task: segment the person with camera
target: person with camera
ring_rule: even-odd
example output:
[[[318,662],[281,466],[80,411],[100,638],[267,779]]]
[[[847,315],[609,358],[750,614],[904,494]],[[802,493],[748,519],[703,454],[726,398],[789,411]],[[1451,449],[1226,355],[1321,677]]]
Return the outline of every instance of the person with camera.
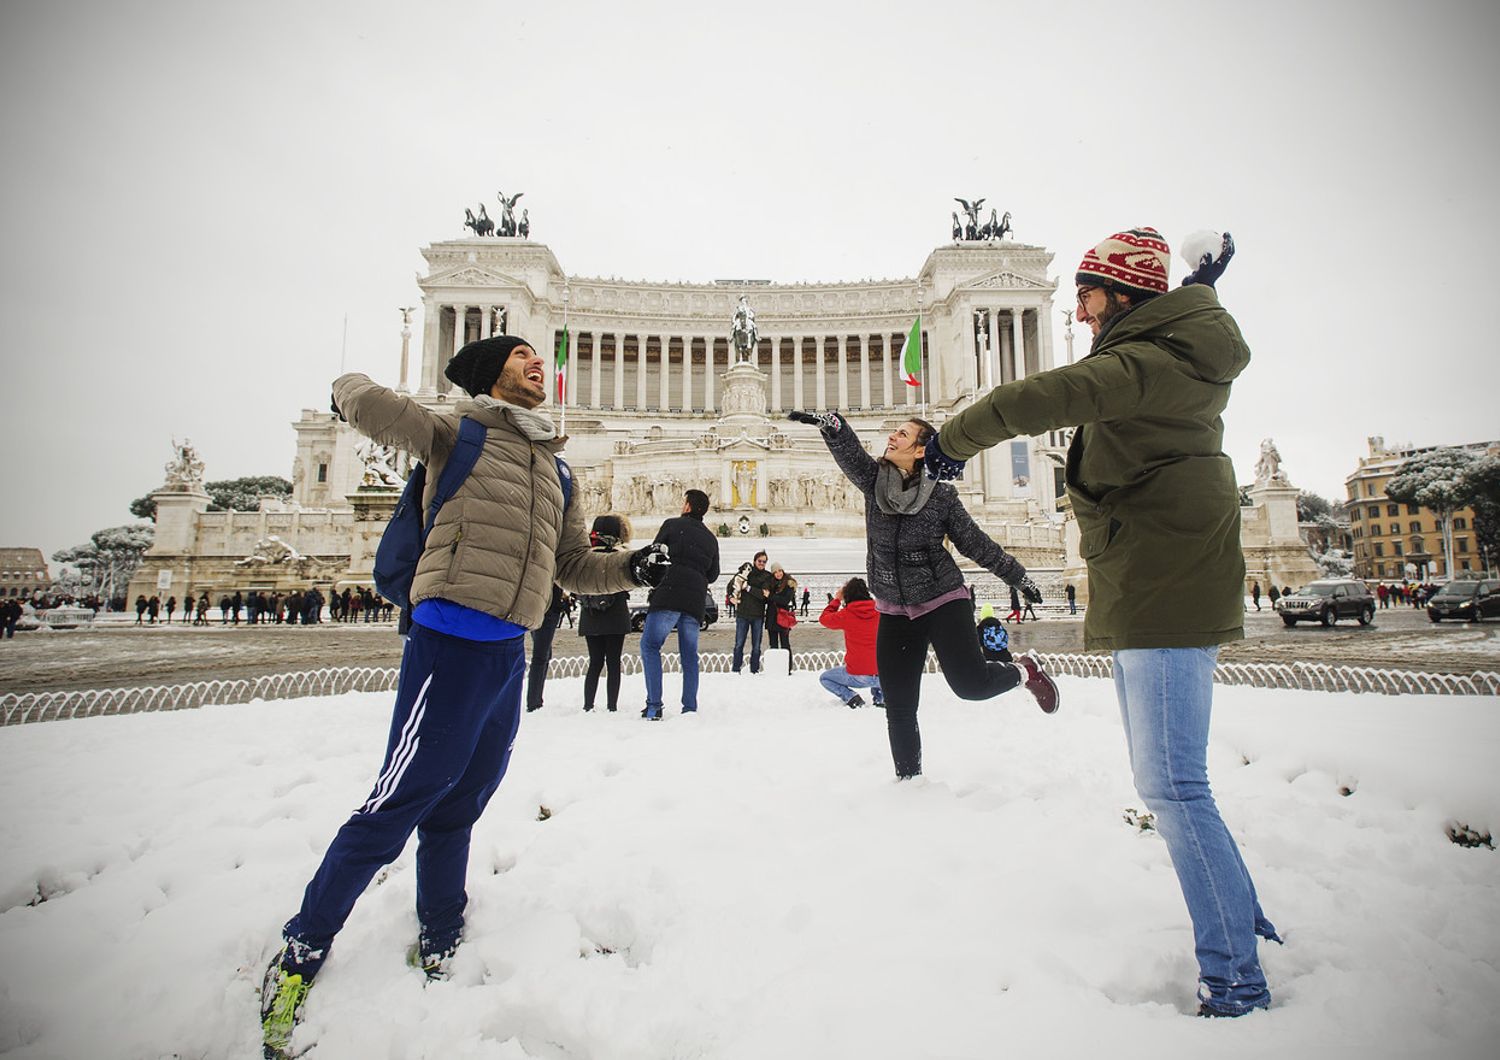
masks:
[[[708,495],[699,489],[686,490],[681,514],[662,523],[653,544],[665,547],[672,563],[666,578],[650,594],[646,619],[642,630],[641,655],[646,687],[646,704],[642,716],[651,721],[662,717],[662,686],[661,647],[672,630],[677,631],[682,677],[682,713],[689,714],[698,711],[699,662],[698,639],[709,597],[708,587],[719,577],[719,547],[717,538],[702,522],[710,504]]]

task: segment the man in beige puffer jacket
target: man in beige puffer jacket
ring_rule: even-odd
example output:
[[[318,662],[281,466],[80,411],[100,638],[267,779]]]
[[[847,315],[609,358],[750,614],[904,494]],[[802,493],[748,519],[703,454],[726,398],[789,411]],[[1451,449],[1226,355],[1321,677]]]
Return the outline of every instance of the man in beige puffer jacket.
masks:
[[[664,545],[615,554],[592,551],[578,505],[566,505],[555,453],[561,446],[549,416],[535,410],[546,398],[544,365],[530,345],[511,335],[468,343],[448,365],[444,373],[472,396],[449,413],[437,413],[356,373],[340,377],[333,386],[333,410],[370,439],[411,452],[428,464],[424,518],[465,416],[487,427],[485,443],[474,468],[431,524],[410,592],[412,614],[385,757],[370,797],[339,830],[305,892],[301,909],[283,928],[284,945],[268,969],[262,993],[263,1036],[273,1054],[286,1051],[307,990],[356,900],[379,869],[399,855],[412,831],[417,830],[416,877],[420,934],[408,958],[431,977],[443,977],[462,932],[469,833],[504,774],[521,715],[525,631],[542,624],[555,582],[577,593],[607,594],[660,582],[669,563]]]

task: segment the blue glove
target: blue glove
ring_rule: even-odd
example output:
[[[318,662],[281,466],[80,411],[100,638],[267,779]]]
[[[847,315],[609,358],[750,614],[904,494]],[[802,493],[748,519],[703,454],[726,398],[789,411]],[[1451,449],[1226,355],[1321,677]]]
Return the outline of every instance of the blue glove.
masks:
[[[629,567],[632,578],[640,585],[654,588],[659,585],[664,578],[671,564],[667,545],[659,543],[655,543],[633,553],[629,561]]]
[[[1209,252],[1203,255],[1194,271],[1182,279],[1182,286],[1197,284],[1213,287],[1226,268],[1235,251],[1235,247],[1230,233],[1226,231],[1223,236],[1220,254],[1216,260]]]
[[[939,434],[935,433],[925,446],[924,466],[927,475],[936,480],[943,481],[961,478],[967,461],[953,459],[942,452],[939,443]]]
[[[789,411],[786,419],[818,427],[825,436],[830,438],[836,435],[842,430],[843,420],[834,412],[817,413],[804,411]]]

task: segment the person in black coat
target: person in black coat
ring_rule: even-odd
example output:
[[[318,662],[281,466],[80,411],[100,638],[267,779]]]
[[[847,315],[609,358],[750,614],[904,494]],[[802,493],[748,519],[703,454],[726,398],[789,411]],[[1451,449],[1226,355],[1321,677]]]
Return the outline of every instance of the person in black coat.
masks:
[[[642,633],[641,655],[646,687],[646,705],[643,718],[659,720],[662,709],[661,647],[670,631],[677,630],[683,680],[682,709],[684,713],[696,712],[699,673],[698,636],[705,614],[709,585],[719,577],[719,550],[717,537],[702,523],[709,506],[708,494],[696,489],[687,490],[681,515],[664,521],[653,542],[666,545],[671,564],[664,579],[650,594],[648,612]]]
[[[766,606],[775,579],[767,569],[768,557],[765,551],[758,551],[753,558],[751,569],[743,575],[743,582],[735,597],[736,630],[732,666],[733,673],[741,672],[744,645],[748,634],[751,640],[750,669],[752,673],[759,673],[762,636],[765,624]]]
[[[532,653],[526,687],[526,712],[534,712],[543,706],[544,689],[552,654],[552,648],[556,631],[566,608],[563,589],[554,583],[551,602],[544,616],[542,625],[531,631],[532,643]]]
[[[593,711],[600,673],[607,669],[606,693],[608,711],[616,711],[621,681],[621,656],[624,642],[631,629],[628,592],[623,591],[611,594],[579,596],[580,611],[577,629],[588,645],[589,663],[584,682],[584,711]],[[630,524],[623,515],[605,514],[594,518],[589,539],[595,551],[614,552],[631,537]]]

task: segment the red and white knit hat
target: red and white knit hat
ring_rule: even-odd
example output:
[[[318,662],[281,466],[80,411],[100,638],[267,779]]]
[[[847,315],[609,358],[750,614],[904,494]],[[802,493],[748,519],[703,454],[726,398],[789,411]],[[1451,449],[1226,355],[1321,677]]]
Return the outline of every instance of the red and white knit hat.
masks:
[[[1127,294],[1159,295],[1168,292],[1169,245],[1154,228],[1140,227],[1112,235],[1087,252],[1078,268],[1075,281],[1079,286],[1101,286],[1117,288]]]

